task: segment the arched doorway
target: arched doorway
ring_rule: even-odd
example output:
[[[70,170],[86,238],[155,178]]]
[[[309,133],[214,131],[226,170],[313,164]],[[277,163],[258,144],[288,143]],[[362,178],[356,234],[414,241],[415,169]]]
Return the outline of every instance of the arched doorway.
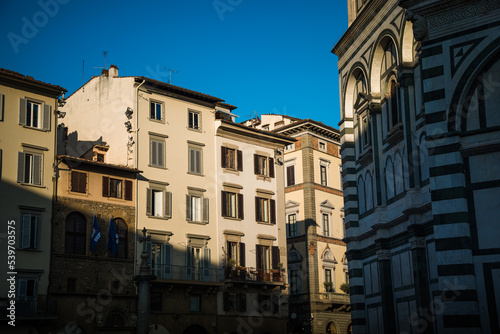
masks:
[[[329,322],[326,329],[326,333],[329,334],[337,334],[338,332],[336,327],[334,323],[333,322]]]

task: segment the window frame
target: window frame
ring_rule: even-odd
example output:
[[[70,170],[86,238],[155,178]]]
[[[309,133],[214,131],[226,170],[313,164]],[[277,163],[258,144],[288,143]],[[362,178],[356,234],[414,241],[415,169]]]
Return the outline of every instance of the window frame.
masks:
[[[204,144],[195,143],[191,142],[188,142],[188,174],[198,175],[203,176],[204,171],[203,166],[203,150]],[[193,153],[191,152],[194,152],[194,163],[193,160]],[[198,153],[198,157],[196,159],[196,157],[197,152]]]
[[[146,214],[149,218],[168,219],[172,218],[172,193],[166,190],[166,187],[164,186],[153,184],[149,184],[149,186],[146,190]],[[160,215],[156,215],[156,207],[159,201],[161,204],[161,211],[159,211]],[[161,199],[158,201],[155,194],[161,194]]]
[[[190,109],[188,109],[188,129],[192,131],[202,132],[202,114],[201,112]],[[196,115],[197,124],[195,127],[194,122],[194,117]],[[191,119],[193,114],[193,122]]]
[[[236,147],[231,147],[223,145],[221,147],[221,167],[225,170],[235,171],[242,172],[243,170],[243,152]]]
[[[327,142],[322,140],[318,140],[318,150],[325,152],[327,151]],[[321,146],[323,145],[324,147]]]
[[[64,237],[65,237],[64,244],[64,253],[69,254],[86,255],[86,251],[87,247],[86,248],[87,232],[87,221],[85,217],[81,212],[73,211],[66,216],[65,220],[65,224]],[[72,242],[73,251],[68,250],[68,237],[73,237],[73,244]],[[79,222],[83,223],[83,232],[77,232],[76,225]],[[77,249],[77,238],[83,241],[83,245],[81,249]],[[68,223],[73,223],[74,230],[69,232],[68,229]],[[77,220],[76,217],[82,218],[81,222]],[[72,219],[73,215],[75,218],[69,221],[70,216]]]
[[[22,152],[18,152],[17,182],[26,185],[39,186],[43,186],[44,157],[43,153],[29,150],[26,150]],[[30,157],[29,161],[29,166],[27,166],[27,157]],[[35,164],[39,164],[39,169],[36,168]],[[28,174],[26,173],[27,169],[29,170]]]
[[[285,177],[286,187],[288,187],[296,185],[296,172],[295,163],[286,163],[285,166]],[[291,172],[288,171],[291,169]]]
[[[74,170],[70,170],[69,185],[69,191],[76,194],[87,194],[88,191],[87,186],[88,188],[88,183],[87,181],[88,177],[88,173]],[[74,188],[73,186],[76,181],[76,185]],[[81,188],[85,188],[83,190],[83,192]]]
[[[166,147],[165,138],[155,137],[151,136],[149,142],[149,167],[160,168],[166,169]],[[157,145],[155,150],[153,144]],[[156,153],[156,159],[154,159],[155,155]],[[157,160],[161,160],[161,162],[159,161]],[[160,158],[161,155],[161,159]]]
[[[325,212],[321,213],[322,230],[322,234],[325,236],[331,236],[330,219],[330,214],[328,213],[323,213]],[[326,218],[326,222],[325,220]]]
[[[287,214],[287,218],[288,234],[289,237],[294,237],[298,235],[298,228],[297,217],[297,213],[289,213],[291,214]],[[292,223],[290,218],[293,217],[294,217],[293,221],[293,225]],[[293,226],[293,229],[291,227]]]
[[[24,126],[22,127],[44,131],[51,131],[52,115],[52,106],[48,104],[43,101],[27,97],[19,99],[19,125]],[[29,107],[34,105],[38,105],[37,118],[37,126],[33,126],[33,117],[34,113],[32,111]],[[27,114],[30,112],[31,116]],[[29,124],[27,123],[29,118]]]
[[[131,201],[133,200],[133,192],[134,182],[131,180],[123,178],[119,178],[109,175],[102,175],[102,196],[106,198],[111,198],[116,200]],[[113,182],[115,183],[115,187],[111,187]],[[112,192],[112,188],[115,188],[115,192]],[[118,189],[117,186],[118,184],[121,184]]]
[[[255,215],[256,213],[255,219],[257,223],[269,224],[276,225],[276,204],[275,199],[257,196],[255,198]]]
[[[201,224],[205,225],[209,223],[209,198],[205,197],[204,194],[205,190],[199,189],[188,189],[188,194],[186,194],[186,220],[188,223]],[[196,217],[193,217],[195,212],[194,210],[198,211],[199,215],[199,220],[195,220],[192,218],[198,218],[198,214]],[[198,203],[199,209],[197,210],[194,204]],[[196,203],[196,198],[200,200]]]
[[[240,220],[244,219],[244,205],[243,194],[235,191],[229,191],[221,190],[221,215],[223,218]],[[234,198],[234,210],[231,205],[232,201],[229,199]],[[235,212],[233,216],[233,211]]]
[[[21,218],[20,220],[21,224],[20,233],[20,237],[18,243],[18,249],[23,250],[40,250],[39,240],[40,242],[40,232],[42,220],[42,216],[41,212],[23,211],[21,214]],[[25,219],[28,215],[30,220],[28,229],[25,226]],[[29,233],[28,240],[28,245],[25,245],[26,238],[25,233]],[[36,219],[33,226],[33,218],[35,217]],[[34,226],[34,232],[31,231]]]
[[[148,116],[148,120],[162,123],[165,123],[165,119],[164,102],[158,100],[152,99],[149,100],[150,111]],[[157,118],[157,113],[158,113],[157,109],[158,105],[160,108],[160,119]],[[152,108],[154,104],[155,105],[154,116]]]
[[[275,178],[274,158],[261,154],[254,154],[254,174],[258,176],[266,178],[266,177]]]

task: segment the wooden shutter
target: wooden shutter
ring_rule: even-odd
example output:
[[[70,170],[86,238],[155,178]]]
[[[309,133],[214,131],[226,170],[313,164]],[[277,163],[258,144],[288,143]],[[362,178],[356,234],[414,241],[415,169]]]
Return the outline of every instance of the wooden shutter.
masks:
[[[32,183],[35,185],[41,185],[42,183],[42,156],[33,154],[32,157],[33,157],[32,176]]]
[[[271,199],[270,202],[270,220],[272,224],[276,224],[276,205],[275,200]]]
[[[202,219],[203,223],[209,223],[209,199],[207,198],[203,198],[202,201],[203,205],[202,210]]]
[[[280,251],[278,246],[272,246],[272,267],[273,269],[277,269],[278,267],[278,263],[280,263]]]
[[[26,124],[27,108],[27,103],[26,99],[20,98],[19,107],[19,124],[24,126]]]
[[[244,293],[238,293],[238,311],[243,312],[247,311],[246,310],[246,294]]]
[[[87,179],[87,174],[85,173],[80,173],[79,179],[78,181],[78,185],[79,189],[82,193],[86,193]]]
[[[203,280],[206,281],[210,281],[210,249],[208,248],[203,248],[203,263],[202,261],[203,269]]]
[[[81,192],[79,186],[79,172],[73,171],[71,171],[71,177],[70,190],[73,192]]]
[[[191,221],[192,220],[191,213],[191,197],[190,195],[186,195],[186,219],[187,221]]]
[[[241,150],[237,150],[237,170],[239,171],[243,171],[243,155]]]
[[[259,197],[255,197],[255,216],[256,221],[261,221],[262,219],[260,204],[262,204],[259,202],[261,202]]]
[[[172,278],[172,245],[170,244],[166,244],[164,245],[163,246],[163,278],[170,279]]]
[[[133,182],[129,180],[125,180],[125,197],[124,195],[125,200],[127,200],[132,201],[133,195]]]
[[[153,202],[153,190],[149,188],[147,188],[147,192],[146,211],[146,215],[151,215],[153,214],[152,210]]]
[[[245,244],[240,242],[239,245],[240,256],[239,260],[240,266],[245,267],[246,265],[245,248]]]
[[[164,161],[164,143],[162,142],[157,142],[157,159],[158,157],[157,165],[163,167],[165,166]]]
[[[18,152],[18,169],[17,182],[21,182],[20,183],[24,182],[25,170],[25,160],[26,154],[23,152]]]
[[[110,195],[110,186],[109,177],[105,176],[103,176],[103,182],[102,186],[103,192],[102,191],[103,197],[109,197]]]
[[[294,178],[295,174],[294,172],[295,166],[293,165],[289,166],[288,166],[286,170],[287,178],[287,186],[291,186],[295,184],[295,180]]]
[[[258,160],[259,156],[255,154],[254,155],[254,173],[258,175],[259,173],[259,162]]]
[[[221,191],[221,214],[223,217],[227,217],[227,193],[225,191]]]
[[[272,179],[273,178],[275,177],[274,168],[274,159],[270,157],[268,160],[269,162],[269,175]]]
[[[222,168],[226,168],[227,167],[226,154],[226,148],[223,146],[221,146],[221,166]]]
[[[237,194],[238,204],[238,218],[240,219],[244,219],[244,205],[243,194]]]
[[[172,218],[172,193],[170,192],[164,192],[165,205],[164,210],[164,214],[166,218]]]
[[[29,248],[30,244],[31,223],[31,215],[27,214],[23,216],[21,235],[21,247],[22,249]]]
[[[261,270],[263,268],[262,253],[262,247],[264,246],[256,244],[256,266],[258,270]]]
[[[51,112],[52,108],[50,105],[46,104],[44,104],[43,107],[42,126],[43,130],[47,130],[50,131],[51,127]]]
[[[150,164],[154,166],[156,166],[158,163],[157,152],[158,150],[156,141],[151,141],[150,154]]]

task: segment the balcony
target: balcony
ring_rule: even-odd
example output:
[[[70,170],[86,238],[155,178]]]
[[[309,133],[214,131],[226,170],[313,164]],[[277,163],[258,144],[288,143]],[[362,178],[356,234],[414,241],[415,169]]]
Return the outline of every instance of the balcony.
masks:
[[[152,270],[152,274],[156,276],[160,280],[186,281],[190,281],[207,282],[207,283],[214,282],[219,282],[219,277],[218,268],[203,268],[183,266],[165,265],[155,265]]]
[[[250,267],[230,266],[225,266],[225,280],[242,281],[267,282],[279,283],[283,282],[284,275],[281,269],[272,269],[264,270]]]
[[[39,296],[39,298],[31,300],[23,301],[16,300],[15,305],[15,311],[16,319],[55,319],[57,316],[57,301],[53,300],[49,301],[43,296]],[[10,300],[6,299],[0,299],[0,319],[6,319],[10,311],[6,309],[10,306]]]

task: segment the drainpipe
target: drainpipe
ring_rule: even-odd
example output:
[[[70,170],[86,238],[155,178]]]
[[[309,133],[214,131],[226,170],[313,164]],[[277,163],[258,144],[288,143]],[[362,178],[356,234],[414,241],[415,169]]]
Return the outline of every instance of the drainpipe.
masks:
[[[138,192],[139,194],[138,187],[139,180],[136,172],[135,203],[135,222],[134,245],[134,276],[137,275],[136,265],[137,257],[137,242],[138,220],[139,215],[138,210],[139,205],[138,198]],[[135,164],[135,168],[138,169],[139,155],[139,126],[138,128],[139,122],[139,94],[138,96],[139,88],[145,83],[145,79],[136,87],[136,117],[135,115],[136,123],[136,136],[135,140],[136,144],[135,151],[136,155]]]

